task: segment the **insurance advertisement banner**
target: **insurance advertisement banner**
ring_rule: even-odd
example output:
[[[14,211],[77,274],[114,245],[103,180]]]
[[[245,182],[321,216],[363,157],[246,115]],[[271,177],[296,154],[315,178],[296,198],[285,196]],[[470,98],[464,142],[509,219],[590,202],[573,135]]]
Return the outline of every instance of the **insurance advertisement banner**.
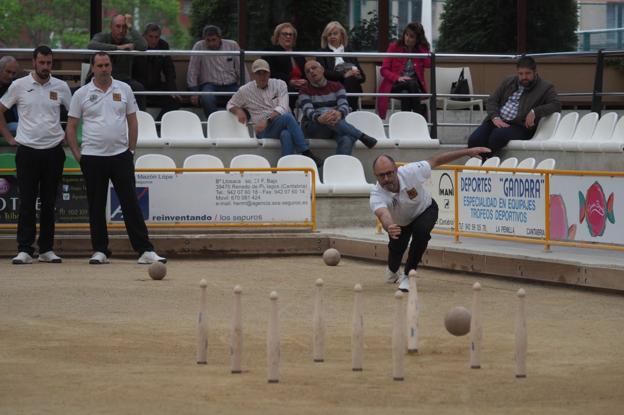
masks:
[[[312,222],[312,205],[310,175],[303,172],[276,173],[248,172],[243,173],[231,173],[168,174],[162,173],[136,173],[136,186],[140,206],[147,223],[203,223],[207,224],[248,223],[278,223]],[[117,195],[111,187],[108,210],[109,220],[114,223],[123,221],[123,216]]]
[[[621,201],[624,194],[624,178],[618,177],[563,176],[551,176],[550,214],[551,228],[550,235],[552,240],[560,240],[624,244],[624,235]]]
[[[483,174],[477,173],[461,173],[459,180],[459,206],[460,220],[459,227],[460,231],[544,238],[544,228],[545,199],[544,186],[544,177],[537,175],[531,175],[496,173]]]

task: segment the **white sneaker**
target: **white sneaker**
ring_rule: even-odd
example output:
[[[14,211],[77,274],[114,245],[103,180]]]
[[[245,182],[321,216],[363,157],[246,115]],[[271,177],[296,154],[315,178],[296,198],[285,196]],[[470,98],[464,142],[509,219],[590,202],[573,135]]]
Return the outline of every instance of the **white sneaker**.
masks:
[[[39,262],[54,263],[62,263],[62,258],[58,256],[52,251],[51,250],[46,252],[42,253],[39,254],[38,259]]]
[[[32,256],[25,252],[19,252],[17,256],[12,259],[12,264],[17,265],[28,264],[32,264],[33,260]]]
[[[157,262],[166,263],[167,259],[158,255],[153,251],[146,251],[139,257],[138,262],[140,264],[151,264]]]
[[[399,275],[399,271],[395,272],[392,272],[388,267],[385,272],[385,279],[386,283],[390,284],[394,284],[395,283],[400,279],[401,275],[400,273]]]
[[[398,289],[403,292],[409,292],[409,278],[407,275],[403,274],[401,277]]]
[[[109,263],[109,261],[107,257],[104,253],[98,251],[93,254],[89,261],[89,264],[97,265],[101,264],[105,264]]]

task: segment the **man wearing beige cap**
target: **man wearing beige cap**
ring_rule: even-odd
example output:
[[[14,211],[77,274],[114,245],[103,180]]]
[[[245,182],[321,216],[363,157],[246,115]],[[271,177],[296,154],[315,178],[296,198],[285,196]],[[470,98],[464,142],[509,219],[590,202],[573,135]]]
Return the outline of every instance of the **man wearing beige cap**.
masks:
[[[286,83],[282,80],[270,78],[270,66],[264,59],[258,59],[253,62],[251,69],[252,73],[252,81],[242,86],[232,97],[227,104],[227,109],[235,115],[241,123],[246,124],[250,117],[255,129],[257,138],[280,138],[282,155],[300,153],[311,158],[320,166],[321,160],[314,156],[310,150],[300,126],[290,110],[288,92]]]

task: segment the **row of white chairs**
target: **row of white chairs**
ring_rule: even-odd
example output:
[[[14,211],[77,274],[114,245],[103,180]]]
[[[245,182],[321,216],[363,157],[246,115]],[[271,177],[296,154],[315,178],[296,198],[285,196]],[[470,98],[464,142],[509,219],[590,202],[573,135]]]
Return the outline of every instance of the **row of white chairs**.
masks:
[[[601,118],[595,111],[580,117],[577,112],[571,112],[563,116],[559,113],[554,113],[541,119],[534,135],[530,140],[511,140],[506,148],[512,149],[535,150],[566,151],[609,152],[619,152],[624,151],[624,117],[618,118],[618,114],[614,112],[605,113]]]
[[[313,160],[303,155],[294,154],[283,156],[279,159],[276,168],[312,168],[315,172],[316,194],[355,195],[369,194],[373,185],[366,181],[363,165],[358,158],[347,155],[334,155],[326,158],[323,165],[323,179],[320,178],[317,167]],[[176,169],[176,163],[171,157],[161,154],[146,154],[136,158],[135,169]],[[207,154],[194,154],[185,159],[182,167],[186,169],[222,169],[226,167],[219,157]],[[255,168],[271,168],[270,162],[262,156],[253,154],[241,154],[232,158],[228,168],[242,169]],[[185,172],[182,174],[210,174],[210,172]]]
[[[555,168],[556,162],[554,158],[548,158],[543,160],[536,164],[536,159],[532,157],[526,158],[520,161],[515,157],[510,157],[502,161],[499,157],[495,156],[489,158],[482,162],[481,158],[473,157],[465,161],[465,166],[474,167],[491,167],[527,169],[540,169],[551,170]],[[495,172],[499,174],[504,172]]]
[[[227,111],[218,111],[211,114],[207,122],[207,133],[204,134],[200,118],[193,112],[180,110],[166,112],[162,117],[160,136],[158,135],[154,119],[148,112],[138,111],[138,147],[201,147],[208,146],[246,148],[260,147],[281,148],[280,139],[274,138],[256,139],[251,136],[247,127],[239,122],[235,116]],[[390,138],[386,135],[383,122],[377,114],[369,111],[355,111],[346,116],[346,121],[370,136],[378,140],[377,148],[431,148],[440,146],[439,141],[430,137],[426,120],[420,114],[409,112],[394,113],[390,118],[389,133]],[[335,148],[336,144],[332,140],[316,139],[309,139],[311,148]],[[365,147],[358,140],[356,148]]]

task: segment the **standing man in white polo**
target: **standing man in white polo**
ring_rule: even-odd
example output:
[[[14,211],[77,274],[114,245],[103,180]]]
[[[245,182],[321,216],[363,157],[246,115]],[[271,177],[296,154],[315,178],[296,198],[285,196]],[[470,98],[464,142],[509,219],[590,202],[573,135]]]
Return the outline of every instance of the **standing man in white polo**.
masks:
[[[110,56],[104,52],[98,52],[91,57],[92,81],[76,91],[71,101],[67,129],[67,140],[73,154],[80,164],[86,183],[92,247],[94,251],[89,264],[107,264],[111,253],[108,247],[108,236],[106,218],[106,206],[109,183],[111,181],[119,198],[126,228],[133,249],[140,255],[138,263],[149,264],[159,261],[165,263],[166,259],[157,255],[149,239],[148,232],[136,195],[133,154],[137,144],[138,126],[136,114],[138,107],[131,89],[127,84],[112,78],[112,66]],[[82,147],[80,150],[77,143],[77,125],[81,117],[83,121]]]
[[[60,105],[69,108],[71,96],[67,83],[51,76],[53,58],[51,49],[46,46],[39,46],[33,52],[33,72],[29,75],[14,81],[0,100],[0,135],[4,136],[9,144],[18,146],[15,156],[18,188],[20,200],[17,234],[18,254],[11,260],[14,265],[33,263],[34,245],[36,234],[36,209],[37,197],[40,197],[40,230],[38,243],[40,262],[59,263],[63,261],[53,251],[55,224],[55,205],[59,183],[61,179],[65,158],[65,154],[62,145],[64,134],[60,122]],[[3,113],[16,104],[19,120],[15,138],[9,131]]]

